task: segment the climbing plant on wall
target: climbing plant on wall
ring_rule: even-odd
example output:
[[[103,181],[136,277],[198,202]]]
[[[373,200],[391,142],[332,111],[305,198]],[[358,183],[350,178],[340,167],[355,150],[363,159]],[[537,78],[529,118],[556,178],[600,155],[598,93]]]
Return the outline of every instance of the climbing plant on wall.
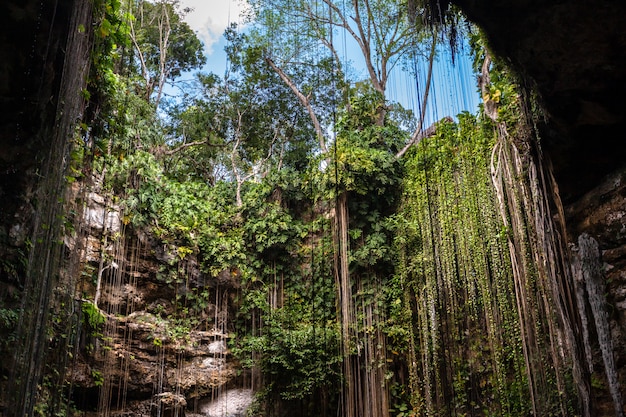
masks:
[[[400,258],[398,274],[404,293],[403,304],[411,313],[413,324],[410,328],[410,346],[408,354],[413,365],[410,384],[412,405],[417,414],[444,415],[483,413],[511,415],[523,415],[528,412],[527,391],[510,264],[504,239],[505,230],[498,216],[495,197],[489,178],[489,160],[494,140],[492,130],[484,128],[476,117],[467,113],[459,115],[458,123],[447,122],[438,126],[436,135],[423,141],[417,149],[408,155],[401,213],[404,224],[396,240]]]
[[[480,415],[484,413],[498,415],[569,415],[579,408],[575,396],[580,396],[583,409],[588,394],[580,378],[581,369],[576,356],[578,349],[571,336],[576,319],[566,301],[555,302],[568,294],[568,271],[560,270],[563,249],[551,221],[546,221],[545,195],[541,192],[545,174],[538,174],[531,153],[538,145],[512,75],[491,60],[482,48],[477,60],[484,103],[480,115],[460,114],[457,122],[439,124],[435,135],[422,141],[418,148],[408,154],[400,219],[404,223],[396,240],[399,258],[398,281],[404,292],[403,305],[411,319],[407,352],[411,366],[410,394],[413,411],[428,415]],[[563,334],[563,350],[555,338],[555,334]]]

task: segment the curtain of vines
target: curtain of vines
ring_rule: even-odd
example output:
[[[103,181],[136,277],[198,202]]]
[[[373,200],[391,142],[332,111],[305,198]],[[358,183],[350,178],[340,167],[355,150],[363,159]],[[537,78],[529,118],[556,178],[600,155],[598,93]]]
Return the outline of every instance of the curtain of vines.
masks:
[[[479,121],[469,115],[461,115],[457,124],[440,125],[435,136],[423,141],[408,158],[402,214],[407,224],[399,238],[399,274],[405,295],[405,306],[411,315],[410,350],[412,407],[420,415],[571,415],[580,411],[588,416],[589,392],[584,380],[585,371],[579,358],[577,309],[561,230],[554,221],[548,198],[554,198],[550,175],[541,168],[540,153],[519,97],[505,75],[493,71],[493,85],[486,70],[490,64],[489,59],[483,69],[485,112]]]
[[[402,214],[407,222],[400,240],[400,272],[407,308],[411,309],[412,321],[410,351],[412,408],[421,415],[528,415],[531,408],[511,263],[506,245],[506,230],[498,214],[496,196],[489,177],[490,154],[494,143],[493,130],[481,128],[472,115],[460,115],[459,123],[439,126],[437,135],[421,143],[419,149],[408,158]]]

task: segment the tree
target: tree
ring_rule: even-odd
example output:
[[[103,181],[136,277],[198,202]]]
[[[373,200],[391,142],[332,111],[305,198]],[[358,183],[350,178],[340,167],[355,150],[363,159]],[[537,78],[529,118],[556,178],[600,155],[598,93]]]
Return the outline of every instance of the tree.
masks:
[[[389,244],[391,231],[382,226],[393,205],[393,189],[399,178],[399,158],[425,135],[422,129],[436,49],[436,32],[419,25],[405,5],[389,0],[293,0],[289,1],[259,0],[255,4],[261,25],[254,38],[264,51],[266,62],[292,92],[309,116],[319,142],[319,148],[328,163],[334,165],[334,271],[338,301],[338,315],[342,331],[342,362],[344,379],[343,404],[345,416],[389,417],[389,382],[387,375],[386,337],[383,331],[385,316],[377,306],[380,301],[376,299],[392,269],[389,260]],[[386,96],[388,79],[392,70],[404,59],[418,54],[421,46],[429,43],[429,68],[419,121],[413,133],[403,132],[391,118],[394,114]],[[368,76],[367,81],[349,80],[334,40],[335,36],[351,38],[358,46]],[[320,79],[339,90],[330,106],[324,107],[316,100],[323,96],[317,88],[326,85]],[[312,69],[313,77],[302,77],[304,67]],[[324,117],[319,108],[324,108],[333,118]]]
[[[430,61],[427,85],[423,98],[422,109],[425,109],[436,48],[436,32],[418,23],[405,4],[387,0],[354,0],[341,2],[333,0],[292,0],[287,2],[274,0],[257,0],[254,4],[257,8],[259,27],[255,33],[257,42],[265,48],[266,62],[292,91],[309,114],[317,135],[321,152],[328,153],[328,133],[331,122],[320,116],[316,93],[310,80],[299,77],[297,68],[309,67],[318,70],[318,78],[335,80],[335,88],[341,89],[340,99],[333,103],[337,108],[347,104],[348,84],[357,80],[347,80],[348,69],[343,66],[334,38],[349,37],[358,45],[371,86],[385,98],[387,91],[387,84],[391,72],[402,60],[422,54],[421,48],[430,43],[426,57]],[[425,114],[423,110],[416,128],[406,146],[396,156],[401,157],[411,145],[418,142],[423,135],[422,127]],[[377,124],[382,125],[389,107],[386,103],[377,109]]]
[[[278,170],[286,166],[300,170],[307,166],[311,148],[311,130],[308,117],[295,101],[293,96],[276,74],[265,65],[261,48],[249,45],[247,35],[238,33],[234,26],[225,31],[228,44],[226,50],[229,60],[229,70],[223,79],[213,74],[198,76],[200,91],[197,97],[187,99],[173,118],[174,126],[170,149],[165,152],[171,155],[183,150],[187,152],[200,147],[213,149],[210,153],[211,161],[204,160],[214,166],[214,171],[221,170],[227,172],[226,176],[236,184],[236,205],[242,206],[241,190],[246,181],[263,178],[272,170]]]
[[[131,19],[131,36],[135,54],[136,64],[141,75],[145,82],[144,89],[145,99],[154,99],[154,104],[158,107],[162,97],[165,84],[174,80],[184,72],[199,68],[206,62],[201,42],[186,22],[181,19],[191,10],[187,8],[180,10],[179,0],[160,0],[155,3],[139,0],[135,2],[133,13],[136,19]]]

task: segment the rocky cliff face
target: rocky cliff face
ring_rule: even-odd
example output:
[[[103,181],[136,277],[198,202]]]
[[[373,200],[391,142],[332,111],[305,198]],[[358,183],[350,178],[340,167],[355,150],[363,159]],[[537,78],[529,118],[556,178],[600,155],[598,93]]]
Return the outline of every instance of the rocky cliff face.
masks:
[[[4,261],[0,267],[0,281],[10,285],[23,286],[23,257],[27,256],[25,244],[33,232],[36,210],[35,203],[37,187],[44,169],[44,162],[50,159],[50,153],[57,124],[57,111],[61,106],[60,95],[65,56],[64,51],[68,39],[73,1],[46,2],[36,1],[8,1],[0,4],[0,55],[2,59],[0,66],[0,258]],[[80,51],[76,51],[81,67],[86,68]],[[74,74],[79,80],[81,75]]]
[[[583,0],[544,1],[540,0],[453,0],[472,21],[481,26],[486,34],[491,47],[497,55],[509,61],[527,84],[527,88],[535,90],[547,119],[541,127],[543,147],[551,162],[559,185],[561,197],[565,204],[575,201],[600,183],[608,175],[624,167],[624,153],[620,145],[626,122],[626,103],[622,99],[626,92],[626,35],[622,18],[626,13],[626,4],[620,1],[608,0],[590,2]]]
[[[600,374],[602,379],[606,378],[605,392],[614,390],[613,396],[626,398],[626,170],[618,170],[612,174],[607,176],[595,187],[565,207],[565,214],[568,224],[568,238],[574,257],[574,275],[578,274],[577,284],[581,292],[584,287],[585,303],[580,303],[594,329],[589,337],[591,341],[588,347],[592,352],[588,360],[596,371],[604,369]],[[576,261],[586,239],[591,239],[598,248],[594,260],[578,265]],[[606,398],[602,415],[613,415],[610,398]],[[613,378],[606,369],[606,361],[613,361],[617,373]],[[600,298],[594,302],[593,297],[594,290],[600,294]],[[594,268],[593,274],[588,271],[589,267]],[[601,308],[599,312],[594,311],[594,307]],[[611,352],[602,352],[603,347]]]
[[[58,357],[47,333],[50,315],[56,310],[52,301],[67,297],[67,291],[57,285],[61,250],[59,240],[64,224],[63,200],[65,189],[65,171],[69,157],[69,143],[73,139],[76,120],[85,104],[79,92],[85,87],[91,44],[89,24],[92,18],[92,2],[57,1],[6,1],[0,7],[0,52],[3,58],[0,67],[0,315],[1,352],[6,358],[0,367],[0,414],[15,415],[32,415],[36,405],[35,396],[49,360],[57,362]],[[49,386],[58,386],[53,376],[48,375]]]
[[[176,247],[159,242],[148,234],[126,228],[122,222],[123,214],[118,207],[97,192],[89,192],[85,195],[82,221],[83,231],[65,239],[69,252],[81,251],[83,279],[79,286],[81,295],[97,302],[98,310],[89,308],[94,305],[82,298],[83,330],[78,348],[78,360],[68,368],[68,380],[73,381],[71,396],[77,408],[87,415],[101,415],[104,410],[125,415],[191,416],[195,413],[205,416],[221,415],[227,409],[232,416],[242,415],[252,400],[250,375],[246,374],[228,349],[228,341],[234,329],[238,283],[236,274],[226,271],[211,279],[198,269],[198,264],[192,255],[180,256]],[[187,300],[190,293],[199,294],[193,306]],[[80,187],[74,187],[75,193],[80,193]],[[82,200],[75,195],[74,200]]]

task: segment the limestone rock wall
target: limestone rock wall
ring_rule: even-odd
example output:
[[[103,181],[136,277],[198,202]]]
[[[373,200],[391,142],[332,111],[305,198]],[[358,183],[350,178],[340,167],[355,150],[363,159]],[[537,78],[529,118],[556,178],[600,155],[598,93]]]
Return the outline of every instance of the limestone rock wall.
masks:
[[[598,259],[599,292],[603,298],[599,304],[604,311],[604,317],[607,322],[607,332],[610,337],[611,352],[617,372],[617,380],[622,399],[626,396],[626,168],[605,177],[601,183],[578,199],[565,207],[565,214],[568,221],[568,238],[575,256],[579,250],[581,237],[588,236],[596,242],[599,250]],[[610,378],[608,378],[601,349],[604,342],[598,324],[591,324],[590,339],[591,348],[590,361],[603,385],[610,385]],[[590,303],[589,290],[585,290],[585,302],[583,306],[586,310],[590,323],[594,323],[593,302]],[[611,402],[610,398],[605,398],[603,412],[607,415],[612,415]],[[588,286],[589,282],[582,282],[578,284]]]
[[[68,370],[67,379],[72,382],[71,399],[84,416],[98,416],[105,410],[110,410],[111,415],[160,416],[192,414],[211,415],[213,408],[228,407],[235,411],[248,406],[252,400],[252,392],[245,388],[250,379],[228,349],[228,342],[234,330],[238,284],[235,275],[225,271],[217,277],[210,277],[201,272],[193,255],[180,259],[176,246],[162,243],[147,231],[134,230],[123,225],[121,208],[110,201],[96,191],[85,192],[81,219],[83,233],[66,237],[65,243],[70,253],[80,248],[82,281],[78,284],[77,295],[84,304],[96,302],[105,322],[96,328],[89,327],[85,311],[77,361]],[[183,300],[185,295],[204,293],[200,308]],[[81,188],[76,186],[74,192],[79,193]]]

